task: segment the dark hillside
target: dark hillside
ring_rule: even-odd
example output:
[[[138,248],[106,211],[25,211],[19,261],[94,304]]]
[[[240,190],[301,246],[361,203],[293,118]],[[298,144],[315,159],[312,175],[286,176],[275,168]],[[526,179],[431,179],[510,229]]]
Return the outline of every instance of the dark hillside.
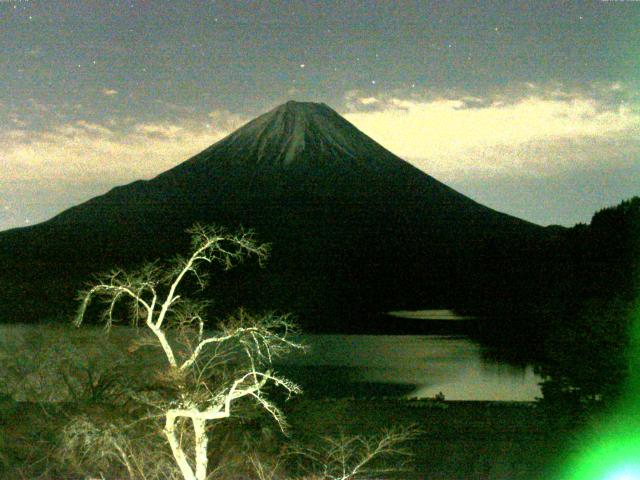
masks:
[[[194,157],[151,180],[132,182],[70,209],[39,225],[0,233],[0,277],[3,287],[0,321],[35,320],[71,309],[74,293],[89,274],[116,265],[130,265],[184,251],[188,237],[183,231],[195,222],[220,224],[232,229],[242,226],[256,230],[260,239],[273,244],[273,256],[265,272],[249,266],[213,288],[220,298],[234,305],[294,311],[310,329],[366,329],[366,315],[383,310],[452,303],[472,307],[492,295],[523,295],[529,289],[533,263],[545,260],[548,230],[484,207],[420,171],[389,152],[323,104],[289,102],[257,118]]]

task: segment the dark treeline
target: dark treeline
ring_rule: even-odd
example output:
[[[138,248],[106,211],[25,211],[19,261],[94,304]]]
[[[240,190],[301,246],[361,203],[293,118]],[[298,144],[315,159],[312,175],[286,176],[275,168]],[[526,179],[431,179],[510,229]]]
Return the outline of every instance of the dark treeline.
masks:
[[[616,206],[603,209],[594,214],[589,224],[578,224],[571,228],[549,227],[550,234],[546,241],[512,263],[515,268],[509,269],[502,265],[487,266],[483,292],[490,301],[485,304],[478,302],[475,307],[488,316],[478,333],[487,343],[504,343],[538,357],[541,373],[549,379],[542,387],[546,399],[570,398],[574,400],[611,399],[619,394],[627,374],[634,308],[637,304],[640,249],[640,197],[635,197]]]
[[[577,225],[568,231],[568,247],[573,269],[571,279],[565,286],[560,312],[551,323],[545,346],[549,359],[542,373],[550,375],[552,381],[545,385],[545,396],[552,397],[565,393],[581,401],[601,397],[606,400],[614,398],[621,392],[629,367],[633,322],[638,299],[638,285],[640,242],[640,197],[635,197],[614,207],[603,209],[594,215],[589,225]]]

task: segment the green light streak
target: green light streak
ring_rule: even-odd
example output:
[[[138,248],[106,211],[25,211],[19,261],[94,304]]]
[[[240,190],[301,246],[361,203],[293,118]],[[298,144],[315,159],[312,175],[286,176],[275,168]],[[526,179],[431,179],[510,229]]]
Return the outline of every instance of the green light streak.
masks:
[[[634,310],[630,334],[629,363],[629,374],[622,398],[612,413],[590,426],[588,431],[584,432],[580,450],[567,462],[560,477],[561,480],[640,480],[640,301],[638,301]]]

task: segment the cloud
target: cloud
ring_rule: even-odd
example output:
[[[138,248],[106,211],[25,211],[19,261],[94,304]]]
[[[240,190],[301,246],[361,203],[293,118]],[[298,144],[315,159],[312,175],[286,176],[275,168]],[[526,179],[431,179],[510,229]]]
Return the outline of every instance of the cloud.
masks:
[[[198,153],[230,132],[230,127],[240,121],[240,117],[232,116],[225,118],[224,112],[217,111],[201,121],[186,120],[171,122],[156,122],[150,123],[111,119],[103,124],[82,120],[66,123],[41,131],[30,131],[14,128],[0,132],[0,148],[3,165],[3,180],[7,182],[34,181],[54,182],[72,180],[77,183],[98,181],[116,184],[140,178],[150,178]]]
[[[235,114],[227,110],[215,110],[208,113],[208,123],[209,127],[224,131],[230,132],[238,128],[248,120],[242,115]]]
[[[141,123],[134,126],[135,132],[147,138],[154,138],[170,140],[174,140],[178,139],[185,134],[185,127],[179,125],[163,123]]]
[[[21,119],[17,117],[13,117],[12,119],[11,117],[11,121],[15,126],[19,127],[23,127],[27,126],[27,122],[26,122]]]
[[[461,95],[438,98],[421,98],[392,96],[377,100],[372,111],[369,97],[358,98],[351,93],[348,99],[346,118],[385,147],[427,172],[450,178],[472,172],[476,174],[545,175],[571,170],[598,167],[614,162],[621,167],[635,155],[635,162],[640,161],[640,110],[636,104],[601,96],[599,92],[607,90],[618,94],[623,87],[618,83],[613,83],[588,95],[583,92],[576,93],[556,87],[545,90],[539,86],[523,88],[526,94],[516,97],[504,95],[484,98]]]
[[[379,101],[377,98],[373,97],[361,97],[363,98],[358,98],[358,102],[364,105],[371,105],[379,103]]]

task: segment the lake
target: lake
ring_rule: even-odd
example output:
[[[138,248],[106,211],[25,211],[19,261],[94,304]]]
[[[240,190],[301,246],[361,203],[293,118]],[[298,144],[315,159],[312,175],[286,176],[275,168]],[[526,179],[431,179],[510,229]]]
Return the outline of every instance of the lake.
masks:
[[[535,373],[532,365],[512,365],[485,355],[482,345],[467,337],[458,335],[318,335],[304,335],[303,341],[310,347],[306,353],[290,356],[279,364],[277,369],[302,385],[307,395],[345,397],[393,396],[431,398],[441,393],[449,400],[533,401],[542,396],[539,383],[543,379]]]
[[[498,356],[488,354],[478,342],[463,335],[354,335],[306,334],[301,340],[310,347],[304,354],[297,353],[279,361],[275,368],[281,373],[302,385],[307,397],[407,397],[432,398],[441,393],[449,400],[477,400],[532,401],[541,396],[539,384],[541,380],[530,365],[512,365]],[[75,359],[106,361],[107,357],[128,355],[125,348],[134,331],[126,327],[114,328],[107,342],[102,329],[88,326],[78,329],[59,326],[53,342],[49,339],[51,326],[17,325],[0,325],[0,361],[5,355],[23,366],[26,380],[31,377],[28,366],[32,365],[35,372],[44,365],[50,366],[57,362],[71,362]],[[39,379],[39,372],[34,381],[47,384]],[[447,315],[435,315],[440,321]]]

